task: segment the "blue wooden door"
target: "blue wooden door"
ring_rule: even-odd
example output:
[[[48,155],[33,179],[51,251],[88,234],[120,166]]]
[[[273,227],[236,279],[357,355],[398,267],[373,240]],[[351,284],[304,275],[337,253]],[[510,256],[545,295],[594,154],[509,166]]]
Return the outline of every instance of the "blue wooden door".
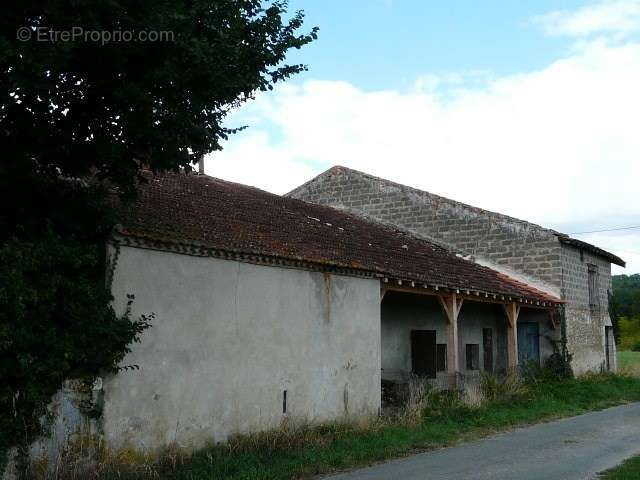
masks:
[[[539,348],[539,327],[538,323],[528,322],[524,322],[517,325],[518,331],[518,359],[520,366],[527,362],[532,361],[539,363],[540,359]]]

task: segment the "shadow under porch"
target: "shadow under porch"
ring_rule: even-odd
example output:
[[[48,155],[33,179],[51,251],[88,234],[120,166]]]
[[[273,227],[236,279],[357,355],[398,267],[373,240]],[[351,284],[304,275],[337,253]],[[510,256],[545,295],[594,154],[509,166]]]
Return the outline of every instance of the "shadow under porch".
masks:
[[[435,387],[441,389],[462,388],[466,384],[478,379],[482,371],[499,374],[516,369],[517,365],[529,361],[541,362],[553,353],[552,341],[558,338],[560,332],[551,325],[549,310],[521,307],[514,304],[483,302],[452,296],[442,296],[393,291],[386,291],[383,296],[381,307],[381,362],[384,390],[407,383],[412,374],[429,378]]]

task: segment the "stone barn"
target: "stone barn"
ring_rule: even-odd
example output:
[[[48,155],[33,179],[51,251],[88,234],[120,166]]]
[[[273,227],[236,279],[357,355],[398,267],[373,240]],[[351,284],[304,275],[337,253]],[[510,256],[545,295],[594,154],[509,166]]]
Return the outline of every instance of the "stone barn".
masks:
[[[231,434],[275,428],[287,417],[318,421],[377,413],[381,406],[382,382],[404,382],[413,372],[449,388],[481,371],[504,371],[526,360],[539,361],[551,353],[561,335],[557,313],[564,303],[559,294],[467,259],[412,232],[372,221],[339,209],[272,194],[254,188],[196,174],[148,175],[137,202],[120,209],[118,226],[108,246],[112,289],[118,311],[124,311],[129,293],[135,296],[131,315],[155,312],[155,322],[122,363],[141,367],[104,378],[100,386],[103,406],[100,427],[107,445],[113,448],[128,446],[147,451],[173,442],[194,448],[212,440],[221,441]],[[585,262],[595,254],[584,250]]]
[[[367,219],[377,221],[438,244],[457,254],[510,276],[564,300],[561,325],[570,351],[573,356],[573,368],[576,373],[616,369],[615,346],[607,301],[611,291],[611,263],[625,267],[625,262],[618,257],[595,246],[532,223],[467,205],[456,201],[337,165],[289,193],[290,197],[339,208]],[[536,326],[520,319],[519,336],[532,336],[544,334]],[[522,338],[521,353],[525,348],[529,356],[537,357],[535,341],[528,342]]]

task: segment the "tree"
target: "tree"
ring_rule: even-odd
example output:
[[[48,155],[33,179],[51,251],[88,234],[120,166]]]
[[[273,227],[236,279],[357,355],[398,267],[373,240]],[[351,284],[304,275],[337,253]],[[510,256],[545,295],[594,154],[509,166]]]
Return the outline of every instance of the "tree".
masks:
[[[616,331],[616,339],[621,349],[627,349],[636,348],[640,343],[640,274],[634,274],[629,276],[625,275],[616,275],[612,277],[612,294],[610,298],[610,310],[614,327]]]
[[[235,131],[222,125],[222,121],[229,110],[252,98],[256,91],[271,89],[273,84],[305,69],[304,65],[283,65],[286,53],[293,48],[300,48],[317,37],[315,28],[308,34],[297,34],[303,22],[303,12],[297,12],[285,23],[286,2],[275,2],[265,8],[261,0],[141,0],[135,1],[60,0],[52,2],[11,2],[3,5],[0,17],[3,35],[0,41],[0,115],[4,162],[13,170],[30,169],[54,175],[81,176],[96,168],[99,175],[124,188],[131,188],[142,163],[156,170],[187,168],[201,155],[221,148],[221,141]],[[60,41],[64,32],[79,35],[74,40]],[[21,35],[31,38],[22,42],[16,37]],[[130,36],[137,41],[123,41]],[[140,41],[151,37],[157,41]]]
[[[289,50],[302,47],[316,38],[317,28],[302,34],[303,12],[296,12],[287,19],[287,2],[251,0],[112,0],[59,0],[52,1],[5,2],[0,9],[0,290],[0,449],[26,444],[40,432],[39,421],[49,399],[65,378],[81,377],[89,381],[102,372],[116,369],[132,341],[138,340],[149,319],[115,315],[110,305],[111,295],[104,281],[104,243],[112,229],[113,212],[107,197],[118,192],[122,200],[133,196],[143,165],[155,171],[188,169],[202,154],[221,149],[221,142],[237,130],[222,124],[228,112],[274,84],[306,69],[304,65],[283,63]],[[102,354],[91,356],[99,348]]]
[[[613,315],[617,318],[623,317],[632,318],[640,318],[640,274],[634,274],[629,276],[625,275],[616,275],[612,277],[612,287],[611,308]]]

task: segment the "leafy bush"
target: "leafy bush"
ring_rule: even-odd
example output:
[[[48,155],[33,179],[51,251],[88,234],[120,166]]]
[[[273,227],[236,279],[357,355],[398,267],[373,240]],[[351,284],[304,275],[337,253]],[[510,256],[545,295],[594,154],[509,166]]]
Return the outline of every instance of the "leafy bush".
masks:
[[[47,405],[66,379],[75,379],[90,385],[98,375],[117,371],[120,362],[128,352],[131,342],[138,341],[142,332],[148,327],[152,316],[131,320],[129,308],[121,317],[112,309],[110,287],[105,281],[105,241],[110,228],[109,219],[99,192],[79,183],[59,180],[55,195],[45,180],[33,184],[34,191],[29,192],[25,186],[25,195],[13,211],[0,216],[0,226],[10,226],[0,238],[0,385],[0,464],[4,463],[7,450],[18,446],[20,463],[25,467],[28,445],[47,431]],[[66,213],[56,218],[48,209]],[[23,210],[31,210],[21,216]]]
[[[534,384],[543,379],[544,375],[543,369],[539,362],[531,360],[520,364],[519,368],[520,374],[523,380],[528,384]]]
[[[571,359],[558,353],[554,353],[545,360],[542,371],[543,377],[555,379],[569,379],[575,377],[570,362]]]

